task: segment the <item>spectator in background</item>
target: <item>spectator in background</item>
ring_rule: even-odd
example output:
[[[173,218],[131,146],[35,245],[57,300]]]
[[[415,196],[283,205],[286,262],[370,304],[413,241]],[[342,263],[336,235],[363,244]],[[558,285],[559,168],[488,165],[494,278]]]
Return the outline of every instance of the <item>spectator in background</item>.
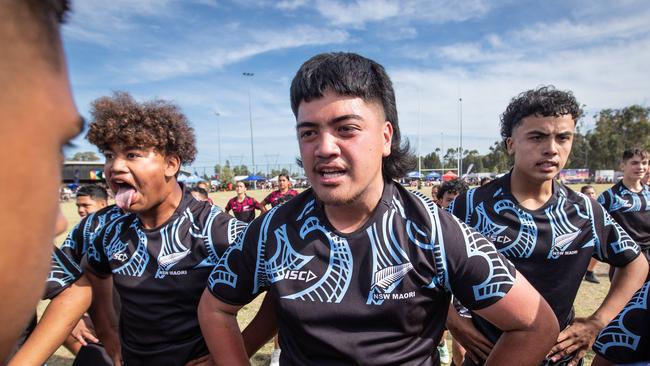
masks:
[[[108,200],[108,194],[105,188],[94,184],[80,187],[76,194],[76,203],[78,215],[82,218],[107,206]]]
[[[437,203],[441,208],[447,209],[452,201],[459,195],[467,191],[468,187],[463,181],[457,178],[442,183],[437,193]]]
[[[584,279],[585,281],[597,284],[601,282],[595,277],[594,270],[598,262],[593,256],[590,260]],[[581,188],[580,192],[588,197],[593,200],[596,200],[597,196],[594,187],[590,185],[586,185]]]
[[[483,186],[491,182],[492,180],[492,178],[488,177],[484,177],[482,178],[481,179],[479,185],[482,186]]]
[[[432,201],[437,204],[438,204],[438,196],[437,196],[441,185],[436,182],[435,181],[432,185],[431,194]]]
[[[249,197],[246,193],[247,188],[244,182],[238,181],[235,188],[237,195],[229,200],[225,208],[225,212],[228,213],[232,210],[235,217],[239,220],[249,223],[255,218],[255,209],[260,210],[261,214],[267,211],[254,197]]]
[[[189,190],[191,194],[196,200],[201,201],[209,201],[208,193],[205,189],[198,186],[194,187]]]
[[[204,190],[207,198],[206,200],[211,204],[215,204],[209,196],[209,192],[211,191],[210,186],[211,185],[207,182],[203,181],[196,184],[196,187],[200,188]]]
[[[287,174],[282,173],[278,177],[278,190],[272,192],[266,197],[264,199],[260,204],[264,207],[269,204],[274,207],[285,202],[299,194],[296,190],[290,188],[291,183]]]
[[[0,154],[2,158],[0,201],[5,208],[0,214],[0,288],[2,295],[0,302],[0,365],[4,362],[15,341],[28,322],[45,286],[44,280],[50,268],[51,248],[57,212],[61,177],[62,147],[82,130],[83,124],[72,98],[60,32],[60,25],[69,7],[68,0],[2,0],[0,4],[0,84],[4,90],[0,94]]]

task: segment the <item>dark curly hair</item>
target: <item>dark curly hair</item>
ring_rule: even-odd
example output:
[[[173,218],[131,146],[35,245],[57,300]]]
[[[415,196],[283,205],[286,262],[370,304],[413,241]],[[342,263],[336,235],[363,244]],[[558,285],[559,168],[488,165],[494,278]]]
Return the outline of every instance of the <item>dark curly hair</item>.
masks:
[[[443,198],[444,194],[448,192],[457,194],[461,195],[468,190],[468,185],[460,179],[456,178],[442,183],[437,193],[437,197],[440,201]]]
[[[581,117],[582,113],[580,106],[571,92],[558,90],[553,85],[549,85],[526,91],[513,98],[501,117],[501,135],[504,142],[509,137],[511,137],[514,129],[524,118],[535,115],[543,117],[547,117],[551,116],[558,117],[564,115],[571,115],[575,123]]]
[[[367,102],[376,102],[382,106],[387,121],[391,121],[393,132],[390,155],[382,159],[382,173],[385,180],[402,178],[413,166],[413,161],[410,157],[410,148],[407,139],[402,145],[395,99],[392,83],[384,68],[374,61],[354,53],[337,52],[319,54],[306,61],[300,68],[293,79],[290,90],[291,107],[296,118],[300,103],[307,102],[323,97],[325,92],[330,91],[343,96],[351,96],[360,98]]]
[[[183,165],[192,163],[195,158],[196,152],[194,130],[189,126],[189,122],[178,106],[170,102],[162,100],[154,100],[138,104],[128,92],[114,92],[111,97],[101,97],[95,100],[91,106],[92,119],[89,125],[87,139],[102,151],[109,150],[112,145],[120,145],[130,147],[153,148],[164,156],[177,155]]]

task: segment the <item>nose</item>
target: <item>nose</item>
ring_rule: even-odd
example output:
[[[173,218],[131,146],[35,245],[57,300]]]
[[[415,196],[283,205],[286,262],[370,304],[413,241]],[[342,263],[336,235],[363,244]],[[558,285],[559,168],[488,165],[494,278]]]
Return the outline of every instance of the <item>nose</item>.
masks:
[[[558,154],[558,149],[559,145],[555,139],[556,138],[548,138],[546,139],[547,143],[543,146],[544,149],[543,154],[546,156],[554,156]]]
[[[316,156],[320,158],[328,158],[334,156],[340,155],[340,149],[338,145],[338,139],[330,133],[324,131],[319,137],[318,145],[316,151]]]
[[[116,156],[110,159],[107,159],[105,165],[104,169],[105,171],[105,175],[107,172],[109,176],[117,173],[121,173],[126,171],[126,160],[120,156]]]

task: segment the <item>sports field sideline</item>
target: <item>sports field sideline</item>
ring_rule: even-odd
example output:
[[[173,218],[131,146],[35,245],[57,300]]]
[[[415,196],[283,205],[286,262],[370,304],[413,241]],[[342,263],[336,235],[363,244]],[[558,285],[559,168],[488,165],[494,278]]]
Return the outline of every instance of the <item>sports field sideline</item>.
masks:
[[[607,275],[607,265],[600,263],[596,267],[595,272],[601,282],[597,285],[583,281],[575,302],[576,316],[580,317],[590,315],[602,301],[606,294],[609,287],[609,281]],[[70,229],[80,221],[78,217],[74,200],[61,203],[62,211],[68,222],[68,229]],[[72,354],[62,347],[48,361],[48,366],[67,366],[72,364]],[[261,302],[261,297],[243,308],[238,317],[239,322],[242,329],[252,318]],[[272,342],[262,348],[251,360],[253,365],[267,365],[272,351]],[[235,196],[235,191],[228,192],[214,192],[209,194],[213,202],[223,208],[231,197]],[[269,190],[250,190],[246,193],[260,201],[272,191]],[[612,185],[610,184],[595,184],[594,187],[598,195]],[[589,352],[585,359],[585,366],[590,365],[594,352]],[[56,245],[61,245],[67,233],[56,238]],[[39,304],[38,311],[39,317],[47,302],[43,301]],[[424,187],[419,191],[430,196],[430,187]],[[569,185],[572,189],[579,191],[581,185]],[[451,351],[451,342],[448,338],[448,346]]]

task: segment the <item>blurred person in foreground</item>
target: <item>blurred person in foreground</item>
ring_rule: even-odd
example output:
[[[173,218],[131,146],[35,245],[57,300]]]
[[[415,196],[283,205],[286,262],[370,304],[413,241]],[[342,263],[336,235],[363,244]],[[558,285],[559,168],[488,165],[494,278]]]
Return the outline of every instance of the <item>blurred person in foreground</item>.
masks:
[[[0,6],[0,84],[4,90],[0,94],[0,152],[2,158],[0,201],[6,209],[0,213],[0,289],[2,296],[0,303],[0,364],[6,358],[20,333],[27,324],[34,308],[43,292],[50,263],[51,243],[55,228],[61,178],[62,148],[81,131],[83,124],[72,98],[60,34],[60,25],[69,7],[68,1],[42,0],[2,0]]]

